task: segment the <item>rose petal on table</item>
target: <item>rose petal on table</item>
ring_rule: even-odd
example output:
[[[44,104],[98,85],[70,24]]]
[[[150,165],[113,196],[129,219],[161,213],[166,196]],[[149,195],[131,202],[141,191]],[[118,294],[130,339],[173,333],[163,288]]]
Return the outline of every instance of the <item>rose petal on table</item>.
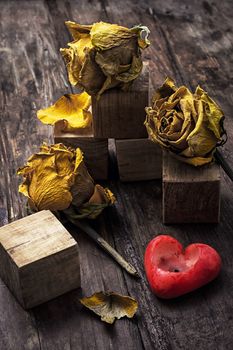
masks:
[[[136,312],[138,308],[138,303],[134,298],[127,296],[122,295],[112,292],[98,292],[89,297],[85,297],[79,300],[83,305],[98,315],[101,316],[101,320],[105,322],[110,324],[114,323],[115,319],[119,319],[125,317],[132,318]]]
[[[88,110],[91,104],[91,97],[85,92],[78,94],[67,94],[58,99],[53,105],[47,108],[38,111],[37,116],[43,124],[56,125],[62,131],[73,131],[82,128],[86,128],[90,126],[92,121],[92,114]]]

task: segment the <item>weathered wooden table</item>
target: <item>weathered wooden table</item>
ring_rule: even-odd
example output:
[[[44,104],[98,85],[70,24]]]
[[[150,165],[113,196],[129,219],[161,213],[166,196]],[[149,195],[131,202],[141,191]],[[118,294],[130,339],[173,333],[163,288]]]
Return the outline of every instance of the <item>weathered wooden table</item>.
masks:
[[[41,349],[45,350],[96,349],[233,349],[233,184],[222,172],[222,194],[221,223],[217,225],[186,225],[162,226],[161,221],[161,181],[150,181],[142,183],[121,183],[116,180],[109,181],[108,185],[117,195],[117,204],[105,212],[95,225],[98,231],[141,272],[141,280],[133,279],[83,234],[73,234],[80,244],[82,267],[82,291],[74,291],[27,312],[22,309],[4,284],[0,282],[0,350]],[[25,200],[18,193],[18,179],[16,169],[23,165],[28,156],[37,150],[43,140],[52,141],[51,128],[41,124],[36,117],[36,110],[49,105],[61,95],[71,90],[67,80],[65,67],[59,51],[70,39],[63,22],[68,19],[83,23],[102,20],[130,26],[140,23],[148,26],[151,31],[151,47],[144,52],[144,59],[149,60],[152,80],[152,90],[162,83],[167,75],[175,78],[178,84],[184,83],[193,89],[199,83],[222,106],[226,116],[225,125],[228,131],[228,141],[224,148],[224,154],[233,167],[233,124],[232,115],[233,93],[233,12],[231,0],[186,1],[178,0],[157,1],[101,0],[97,1],[47,0],[0,0],[0,70],[1,89],[0,93],[1,115],[0,142],[1,155],[0,180],[1,186],[0,213],[1,225],[26,215]],[[212,245],[222,256],[223,266],[220,276],[213,282],[197,291],[173,301],[163,301],[156,298],[148,287],[143,268],[143,255],[147,244],[157,233],[170,233],[185,244],[198,241]],[[133,320],[123,319],[116,322],[113,326],[104,324],[93,314],[82,308],[78,300],[81,295],[89,295],[98,290],[113,290],[136,297],[139,302],[139,311]]]

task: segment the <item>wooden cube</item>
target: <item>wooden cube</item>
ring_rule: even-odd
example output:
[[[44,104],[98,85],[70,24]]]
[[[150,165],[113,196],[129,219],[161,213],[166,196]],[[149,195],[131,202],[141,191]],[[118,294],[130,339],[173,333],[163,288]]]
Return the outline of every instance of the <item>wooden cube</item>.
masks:
[[[161,178],[162,174],[162,159],[161,150],[159,146],[148,139],[148,138],[146,139],[116,140],[116,152],[119,172],[120,180],[123,181],[133,181],[146,180],[157,179]]]
[[[218,164],[212,164],[199,167],[195,167],[181,162],[165,151],[163,153],[163,221],[165,224],[178,223],[218,223],[220,216],[220,170]]]
[[[79,253],[78,244],[55,216],[50,211],[45,210],[16,221],[0,228],[0,276],[23,307],[27,309],[47,301],[69,291],[80,287],[80,274]]]
[[[92,99],[93,127],[94,137],[99,138],[105,138],[128,139],[147,138],[147,132],[144,123],[146,115],[145,111],[145,107],[148,106],[149,94],[149,73],[148,64],[146,63],[143,67],[142,73],[132,84],[128,91],[123,91],[119,88],[115,88],[108,90],[102,94],[98,101],[94,96]]]
[[[94,180],[106,180],[108,177],[108,139],[98,139],[94,138],[91,130],[90,129],[85,132],[85,130],[78,133],[61,133],[54,131],[54,139],[55,143],[62,143],[67,146],[70,146],[74,148],[78,147],[83,151],[84,155],[84,160],[88,170],[90,174]]]

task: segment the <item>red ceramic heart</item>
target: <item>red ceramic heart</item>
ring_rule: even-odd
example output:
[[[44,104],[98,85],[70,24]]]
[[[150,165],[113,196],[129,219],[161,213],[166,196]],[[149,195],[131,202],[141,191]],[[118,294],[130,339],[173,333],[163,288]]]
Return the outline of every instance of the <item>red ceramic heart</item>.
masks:
[[[212,281],[219,273],[221,266],[221,259],[218,253],[211,247],[205,244],[197,243],[189,245],[184,251],[181,244],[173,237],[166,235],[159,235],[149,243],[146,249],[144,262],[147,278],[151,288],[156,295],[165,299],[174,298],[192,291]]]

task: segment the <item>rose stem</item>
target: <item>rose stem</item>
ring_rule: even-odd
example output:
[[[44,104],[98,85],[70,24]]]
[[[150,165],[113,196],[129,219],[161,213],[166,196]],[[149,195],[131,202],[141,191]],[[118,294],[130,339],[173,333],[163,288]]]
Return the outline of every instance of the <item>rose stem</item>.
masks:
[[[68,218],[74,225],[78,227],[83,231],[90,237],[100,246],[116,260],[127,272],[136,277],[139,277],[139,275],[135,268],[129,263],[112,247],[93,229],[90,226],[85,220],[80,220],[82,221],[72,219],[68,215]]]
[[[222,154],[219,150],[216,150],[215,153],[215,158],[217,162],[223,169],[228,176],[231,180],[232,182],[233,180],[233,171],[232,169],[224,158]]]

